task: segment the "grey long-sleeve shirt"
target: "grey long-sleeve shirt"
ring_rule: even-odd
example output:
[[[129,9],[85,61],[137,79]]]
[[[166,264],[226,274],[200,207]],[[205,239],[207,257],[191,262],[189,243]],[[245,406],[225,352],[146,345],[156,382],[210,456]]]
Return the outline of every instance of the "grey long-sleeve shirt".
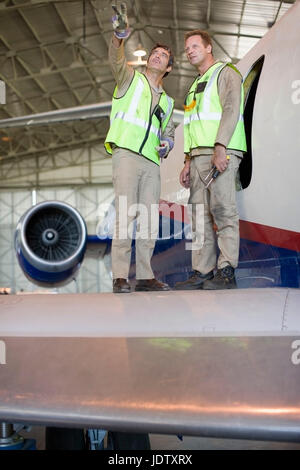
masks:
[[[109,60],[113,75],[116,81],[118,88],[117,97],[123,96],[126,92],[131,82],[134,72],[133,68],[128,65],[126,59],[124,49],[124,45],[123,40],[119,47],[115,46],[111,40],[109,48]],[[167,138],[174,141],[175,127],[171,116],[164,132],[163,131],[162,139]],[[149,83],[151,88],[152,96],[152,106],[151,113],[155,107],[158,103],[162,93],[163,89],[160,85],[157,89]]]

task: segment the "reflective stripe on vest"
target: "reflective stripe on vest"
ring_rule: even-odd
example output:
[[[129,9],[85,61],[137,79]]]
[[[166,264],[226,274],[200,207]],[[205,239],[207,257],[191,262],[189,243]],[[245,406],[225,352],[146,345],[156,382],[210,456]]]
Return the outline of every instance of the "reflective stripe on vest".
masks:
[[[219,121],[221,119],[222,113],[207,113],[202,112],[195,114],[184,118],[184,123],[185,125],[191,123],[192,121],[207,120],[217,120]],[[243,121],[243,116],[240,112],[239,117],[239,121]]]
[[[173,108],[174,104],[174,100],[170,97],[167,94],[166,97],[168,104],[168,108],[166,112],[166,113],[163,114],[163,121],[165,124],[165,120],[168,115],[172,116],[171,115]],[[167,124],[167,123],[163,126],[163,130],[164,130]]]
[[[193,98],[196,100],[196,106],[190,110],[186,110],[184,116],[184,132],[185,136],[184,143],[184,152],[188,153],[192,148],[203,147],[213,147],[215,143],[220,121],[222,116],[222,108],[218,94],[217,81],[220,71],[228,64],[220,63],[215,63],[199,80],[199,77],[194,81],[187,96],[187,106]],[[242,111],[243,109],[243,89],[241,86],[241,101],[239,119],[231,139],[227,148],[246,151],[246,142]],[[197,87],[200,82],[204,83],[207,78],[207,82],[203,91],[196,93]]]
[[[113,118],[111,122],[111,123],[116,119],[121,119],[126,122],[134,124],[143,128],[147,130],[148,126],[148,122],[127,113],[119,110]],[[153,133],[157,136],[160,136],[160,129],[155,128],[152,124],[149,131]]]
[[[116,98],[117,87],[115,90],[113,99],[110,124],[110,128],[106,138],[105,145],[106,150],[111,154],[112,152],[111,144],[115,144],[118,147],[125,148],[134,152],[142,155],[160,165],[160,159],[158,153],[154,148],[160,144],[161,134],[165,129],[170,119],[174,104],[174,100],[168,96],[165,92],[162,93],[158,104],[150,116],[150,112],[152,101],[152,93],[147,78],[139,72],[135,72],[133,79],[126,93],[121,98]],[[159,120],[154,112],[159,105],[161,111]]]

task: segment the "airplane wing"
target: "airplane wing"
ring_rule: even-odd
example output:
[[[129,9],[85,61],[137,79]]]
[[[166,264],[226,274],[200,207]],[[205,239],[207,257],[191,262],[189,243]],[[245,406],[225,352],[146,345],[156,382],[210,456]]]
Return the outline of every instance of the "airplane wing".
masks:
[[[145,293],[133,293],[126,295],[106,294],[16,295],[0,296],[0,330],[2,361],[0,356],[0,421],[86,428],[98,428],[121,431],[162,433],[265,440],[300,441],[300,325],[298,311],[300,291],[296,289],[250,289],[249,290]]]
[[[289,441],[300,441],[300,350],[299,289],[266,288],[190,292],[133,293],[128,295],[94,294],[0,296],[0,421],[61,426],[99,428],[123,431],[183,434],[218,437]],[[253,168],[251,184],[240,197],[247,198],[247,204],[241,204],[241,219],[299,234],[297,169],[299,133],[295,132],[299,109],[297,72],[299,68],[298,51],[299,43],[296,25],[300,10],[298,1],[240,66],[244,73],[264,54],[266,59],[253,107]],[[93,106],[68,110],[72,118],[87,119],[87,108],[93,117],[109,116],[109,103],[101,103],[97,112]],[[42,119],[49,124],[52,113],[0,121],[1,129],[6,125],[32,125]],[[266,197],[265,182],[272,161],[272,187]],[[172,181],[163,190],[163,195],[176,195],[176,188]],[[276,269],[284,271],[284,266],[291,263],[291,256],[283,263],[278,259]],[[289,191],[282,191],[283,175],[288,175]],[[173,161],[169,159],[161,165],[165,173]],[[56,111],[59,123],[63,118],[65,111]],[[286,141],[292,142],[286,159]],[[283,157],[285,162],[284,174],[281,166]]]
[[[0,120],[0,128],[4,129],[7,128],[12,128],[26,126],[32,126],[49,124],[69,121],[93,119],[110,116],[111,108],[111,101],[101,103],[81,106],[34,114],[12,118]],[[173,115],[173,119],[175,124],[183,123],[183,111],[174,108]]]

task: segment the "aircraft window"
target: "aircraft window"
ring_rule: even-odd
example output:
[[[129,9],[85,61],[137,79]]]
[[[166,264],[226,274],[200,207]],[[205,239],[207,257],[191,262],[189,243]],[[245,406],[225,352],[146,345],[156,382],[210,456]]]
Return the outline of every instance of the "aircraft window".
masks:
[[[244,156],[239,168],[240,178],[242,189],[244,189],[248,187],[251,181],[252,173],[252,138],[252,124],[253,112],[257,88],[265,57],[263,56],[256,61],[249,72],[244,81],[244,99],[245,103],[244,112],[244,120],[246,135],[247,147],[247,151]]]

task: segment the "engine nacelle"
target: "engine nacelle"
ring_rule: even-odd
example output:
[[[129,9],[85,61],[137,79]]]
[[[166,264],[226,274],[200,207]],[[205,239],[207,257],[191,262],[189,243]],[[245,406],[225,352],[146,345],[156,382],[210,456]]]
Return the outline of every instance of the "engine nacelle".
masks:
[[[47,201],[38,204],[29,209],[22,217],[17,226],[15,237],[15,247],[19,264],[24,273],[28,279],[39,286],[48,287],[60,286],[66,284],[74,278],[82,263],[85,252],[87,240],[87,231],[85,222],[77,210],[71,206],[63,202],[55,201]]]

